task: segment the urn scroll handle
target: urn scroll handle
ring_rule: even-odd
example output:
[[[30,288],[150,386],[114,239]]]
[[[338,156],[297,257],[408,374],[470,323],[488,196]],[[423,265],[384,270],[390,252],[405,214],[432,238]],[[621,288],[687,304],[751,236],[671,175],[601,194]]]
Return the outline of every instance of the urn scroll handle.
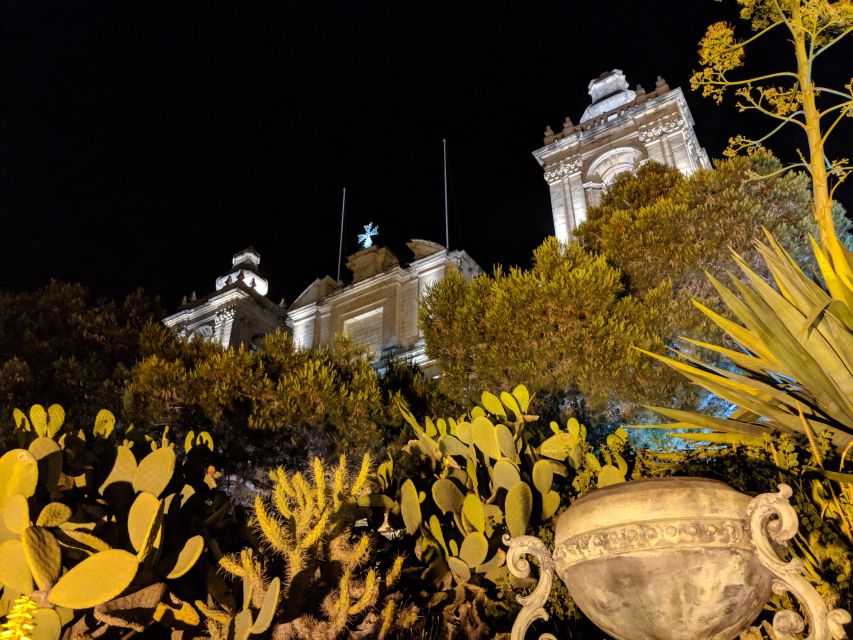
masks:
[[[781,558],[773,544],[784,546],[796,535],[798,528],[798,518],[788,499],[792,496],[791,486],[780,484],[778,493],[767,493],[756,496],[749,504],[746,511],[752,543],[759,561],[773,576],[772,586],[774,593],[780,595],[789,592],[799,600],[810,621],[808,640],[842,640],[847,637],[843,626],[851,621],[851,616],[847,611],[840,609],[829,610],[815,589],[802,575],[802,561],[795,557],[787,562]],[[779,640],[792,640],[805,629],[804,619],[797,613],[789,610],[783,610],[776,613],[773,620],[773,631]]]
[[[541,540],[533,536],[523,536],[512,538],[508,535],[503,535],[503,543],[509,547],[507,554],[507,568],[517,578],[527,578],[530,574],[530,562],[523,556],[534,556],[539,562],[539,579],[533,591],[527,596],[516,595],[517,601],[523,606],[512,627],[511,640],[523,640],[530,625],[537,620],[547,621],[549,617],[543,606],[549,597],[555,572],[554,561],[550,551]],[[541,634],[538,640],[558,640],[553,634]]]

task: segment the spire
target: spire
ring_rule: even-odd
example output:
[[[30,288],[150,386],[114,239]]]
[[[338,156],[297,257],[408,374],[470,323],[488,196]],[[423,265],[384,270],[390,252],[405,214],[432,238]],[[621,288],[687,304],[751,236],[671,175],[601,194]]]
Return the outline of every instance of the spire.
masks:
[[[231,284],[239,282],[263,296],[268,293],[268,281],[259,274],[260,254],[251,246],[236,253],[232,258],[232,271],[216,279],[216,290],[218,291]]]

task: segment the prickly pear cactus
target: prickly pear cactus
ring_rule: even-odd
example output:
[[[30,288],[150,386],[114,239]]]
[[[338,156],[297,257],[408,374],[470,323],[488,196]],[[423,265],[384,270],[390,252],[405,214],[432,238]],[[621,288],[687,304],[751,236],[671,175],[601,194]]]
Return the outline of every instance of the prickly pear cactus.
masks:
[[[552,421],[549,434],[537,423],[538,417],[528,414],[530,395],[522,385],[507,393],[483,393],[480,405],[461,418],[418,421],[408,410],[400,409],[416,436],[408,443],[401,460],[407,471],[395,494],[393,488],[385,492],[396,500],[390,512],[391,518],[415,538],[414,552],[425,567],[422,576],[440,590],[429,602],[455,609],[479,599],[491,611],[511,608],[501,596],[508,585],[519,582],[508,573],[502,535],[521,536],[550,520],[572,499],[594,488],[625,480],[629,468],[626,461],[627,433],[621,430],[611,435],[597,456],[587,442],[585,428],[572,418],[564,428]]]
[[[221,525],[223,496],[210,485],[209,460],[214,444],[207,433],[186,443],[180,458],[166,435],[158,440],[129,429],[118,430],[115,415],[101,409],[91,429],[72,429],[65,425],[65,412],[59,405],[33,406],[28,414],[16,409],[12,417],[20,447],[0,454],[0,617],[17,597],[27,597],[37,605],[33,617],[39,639],[59,638],[63,629],[74,625],[75,634],[108,636],[112,630],[141,632],[156,622],[186,629],[201,622],[197,611],[171,594],[169,587],[191,572],[205,554],[207,535]],[[144,606],[132,595],[141,591],[149,594]],[[163,589],[151,591],[149,587],[159,584]]]

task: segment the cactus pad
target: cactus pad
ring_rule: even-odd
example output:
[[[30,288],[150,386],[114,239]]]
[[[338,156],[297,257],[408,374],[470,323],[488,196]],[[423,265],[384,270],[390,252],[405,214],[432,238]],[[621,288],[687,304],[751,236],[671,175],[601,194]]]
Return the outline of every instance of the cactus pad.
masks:
[[[60,502],[51,502],[42,509],[37,519],[36,525],[44,527],[56,527],[66,522],[71,518],[72,514],[71,508]]]
[[[524,385],[518,385],[512,390],[512,394],[517,401],[522,412],[526,412],[528,410],[530,398],[529,392]]]
[[[447,559],[448,564],[454,576],[461,582],[466,582],[470,579],[471,575],[470,569],[464,561],[457,557],[450,556]]]
[[[463,504],[462,513],[466,520],[470,523],[474,530],[482,533],[485,529],[485,513],[483,504],[478,496],[474,494],[469,494],[465,496]]]
[[[173,449],[169,446],[163,446],[149,453],[139,464],[133,478],[133,487],[135,492],[146,491],[154,496],[159,497],[171,479],[175,468],[176,456]]]
[[[515,465],[508,460],[503,459],[496,462],[492,470],[492,491],[495,492],[500,488],[508,490],[516,483],[520,481],[520,475]]]
[[[27,500],[23,495],[18,494],[14,494],[7,499],[5,507],[0,512],[2,514],[3,522],[8,530],[19,535],[30,525],[30,519],[29,508]]]
[[[555,491],[551,491],[542,497],[542,520],[549,520],[556,512],[560,505],[561,499],[559,494]]]
[[[429,528],[432,535],[445,552],[445,555],[449,555],[449,550],[446,543],[440,523],[436,515],[433,514],[430,518],[429,523]]]
[[[181,550],[167,575],[167,579],[174,579],[182,576],[190,570],[194,566],[204,549],[204,539],[202,535],[197,535],[188,539]]]
[[[24,530],[21,540],[25,557],[31,572],[36,583],[41,590],[49,590],[59,577],[62,569],[62,555],[58,541],[47,529],[40,527],[29,527]]]
[[[525,534],[532,510],[532,492],[529,486],[525,482],[520,482],[515,485],[508,491],[505,502],[505,518],[507,527],[511,537],[518,537]]]
[[[515,462],[519,462],[519,458],[512,432],[504,425],[500,424],[495,426],[495,432],[500,450],[503,455]]]
[[[127,527],[130,540],[140,559],[146,555],[157,538],[163,520],[162,501],[151,494],[146,492],[141,492],[132,505],[128,514]]]
[[[32,575],[24,554],[23,544],[20,540],[14,539],[0,544],[0,583],[9,587],[13,590],[26,595],[32,593],[34,587]]]
[[[112,434],[116,421],[116,419],[113,413],[106,409],[101,409],[96,416],[93,431],[94,435],[98,438],[106,439]]]
[[[454,482],[445,478],[436,481],[432,486],[431,492],[434,502],[443,513],[451,512],[458,513],[462,508],[464,497],[462,493]]]
[[[539,493],[544,496],[548,494],[551,489],[553,481],[553,471],[550,462],[546,460],[538,460],[534,466],[532,472],[533,483]]]
[[[280,580],[277,576],[270,583],[268,587],[261,607],[251,627],[251,634],[261,634],[266,632],[271,624],[276,611],[280,593]]]
[[[72,609],[88,609],[113,599],[124,591],[131,583],[136,574],[138,567],[137,558],[132,554],[124,550],[113,549],[97,553],[84,560],[63,575],[49,593],[48,600],[55,605]]]
[[[506,413],[504,408],[498,397],[487,391],[481,393],[481,404],[488,412],[498,417],[507,418]]]
[[[500,459],[502,455],[495,428],[489,420],[482,416],[478,416],[472,423],[472,430],[473,442],[478,449],[491,458]]]
[[[597,485],[599,488],[623,482],[625,482],[625,477],[623,472],[619,470],[616,466],[608,464],[602,467],[598,475],[598,480]]]
[[[473,568],[483,563],[486,558],[488,551],[488,541],[482,533],[477,532],[466,535],[459,550],[459,558],[467,564],[469,568]]]
[[[58,614],[54,609],[46,608],[40,608],[34,613],[33,620],[34,629],[31,638],[34,640],[58,640],[61,634],[62,623]]]
[[[132,486],[137,470],[137,466],[135,457],[128,446],[121,445],[116,448],[116,457],[111,471],[101,486],[99,490],[102,496],[111,485],[125,483]]]
[[[422,518],[419,498],[417,490],[411,479],[407,479],[403,484],[401,488],[401,507],[403,519],[408,533],[413,534],[417,531],[421,523]]]
[[[34,494],[38,478],[38,468],[36,459],[29,451],[22,449],[12,449],[0,457],[0,508],[4,507],[8,498],[13,495],[20,494],[27,498]]]

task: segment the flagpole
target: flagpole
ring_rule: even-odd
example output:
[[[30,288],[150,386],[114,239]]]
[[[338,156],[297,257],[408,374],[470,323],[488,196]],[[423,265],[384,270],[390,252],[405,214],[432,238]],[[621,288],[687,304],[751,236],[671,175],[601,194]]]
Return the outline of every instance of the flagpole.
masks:
[[[443,157],[444,179],[444,201],[445,223],[445,232],[446,248],[449,252],[449,224],[448,201],[448,191],[447,168],[447,154],[446,139],[443,139]]]
[[[343,246],[344,223],[346,200],[346,187],[343,187],[342,197],[341,220],[339,250],[337,273],[337,281],[340,282],[341,262],[342,260]]]

